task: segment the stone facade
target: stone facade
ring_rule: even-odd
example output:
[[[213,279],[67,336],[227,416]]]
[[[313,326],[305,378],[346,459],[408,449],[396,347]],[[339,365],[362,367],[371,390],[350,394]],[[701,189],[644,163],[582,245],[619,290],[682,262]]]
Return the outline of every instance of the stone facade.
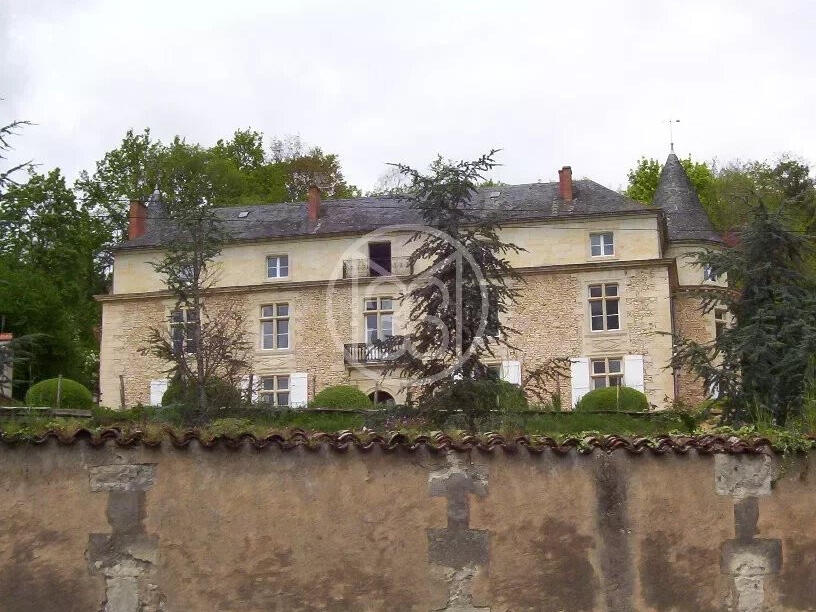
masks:
[[[714,336],[714,328],[713,313],[702,314],[700,298],[677,292],[673,299],[673,310],[675,333],[681,337],[703,343],[711,341]],[[686,367],[675,372],[675,376],[677,392],[676,399],[680,404],[691,407],[698,405],[708,397],[709,393],[702,380]]]
[[[422,446],[414,451],[304,449],[283,450],[278,446],[204,449],[196,442],[180,450],[165,440],[158,448],[56,444],[0,446],[0,509],[7,522],[0,534],[0,608],[7,612],[40,611],[170,612],[192,610],[482,611],[558,610],[583,611],[641,610],[787,612],[812,610],[816,595],[816,517],[812,510],[816,483],[805,456],[780,460],[768,454],[632,454],[622,451],[560,454],[547,451],[433,452]]]

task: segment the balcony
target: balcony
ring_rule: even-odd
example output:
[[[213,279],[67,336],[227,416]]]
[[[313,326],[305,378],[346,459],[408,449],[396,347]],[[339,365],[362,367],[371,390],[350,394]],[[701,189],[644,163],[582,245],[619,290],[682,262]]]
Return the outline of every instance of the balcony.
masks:
[[[361,343],[344,344],[344,361],[346,365],[381,365],[394,360],[398,356],[398,351],[370,344]]]
[[[364,258],[344,260],[343,265],[343,278],[365,278],[409,275],[412,271],[408,257],[383,257],[381,258]]]

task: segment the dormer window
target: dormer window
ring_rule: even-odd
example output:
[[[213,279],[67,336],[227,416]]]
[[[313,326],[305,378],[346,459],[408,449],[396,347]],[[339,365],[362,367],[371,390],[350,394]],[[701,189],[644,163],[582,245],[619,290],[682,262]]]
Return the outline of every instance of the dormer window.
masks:
[[[289,275],[289,264],[288,255],[271,255],[267,257],[267,278],[272,279],[287,278]]]
[[[591,257],[611,256],[614,255],[614,251],[613,232],[603,232],[601,233],[591,233],[590,235]]]

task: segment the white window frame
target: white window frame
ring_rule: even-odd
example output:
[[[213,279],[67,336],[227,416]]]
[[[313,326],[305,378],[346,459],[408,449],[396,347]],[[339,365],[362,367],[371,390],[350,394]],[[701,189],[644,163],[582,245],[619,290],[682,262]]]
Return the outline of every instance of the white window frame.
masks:
[[[290,274],[290,259],[288,253],[282,253],[278,254],[271,254],[266,256],[266,276],[267,280],[276,280],[289,278]],[[270,275],[270,262],[274,259],[275,261],[275,265],[273,269],[275,270],[275,275]],[[285,259],[285,265],[282,265],[282,259]],[[280,273],[285,269],[285,274]]]
[[[189,350],[189,344],[192,339],[189,335],[189,328],[196,320],[190,318],[190,314],[195,312],[195,308],[191,306],[182,306],[171,309],[168,318],[171,343],[174,353],[176,352],[176,343],[177,339],[175,336],[177,329],[182,329],[182,335],[181,339],[183,353],[187,355],[194,355],[197,351],[197,347],[193,351]],[[180,313],[182,318],[176,321],[175,316]]]
[[[622,327],[620,304],[620,283],[615,282],[604,282],[590,283],[587,287],[587,294],[589,314],[589,328],[591,332],[602,332],[609,331],[616,332],[621,331]],[[603,327],[599,329],[595,329],[593,325],[593,318],[598,316],[593,314],[592,308],[593,303],[601,303],[601,315]],[[609,317],[617,317],[617,327],[609,327]],[[609,306],[613,301],[616,305],[616,313],[608,313]],[[592,296],[593,289],[600,287],[600,296]],[[608,288],[615,287],[614,294],[610,294]]]
[[[291,313],[291,306],[289,302],[282,302],[262,305],[260,309],[260,346],[261,350],[287,350],[291,348],[292,342]],[[286,321],[286,346],[280,346],[280,323]],[[272,330],[272,334],[266,334],[265,331],[266,324],[271,324]],[[267,336],[272,338],[272,346],[267,346],[266,341]],[[272,308],[271,314],[266,314],[264,310],[268,308]],[[279,314],[282,307],[286,308],[285,314]]]
[[[366,344],[373,344],[373,339],[369,336],[369,331],[373,329],[368,326],[370,316],[376,316],[376,324],[377,340],[382,340],[394,335],[394,317],[395,313],[394,304],[394,298],[390,296],[371,296],[364,299],[363,308],[363,320],[364,340]],[[386,333],[383,324],[383,320],[384,316],[390,316],[391,326],[390,333]],[[387,299],[390,303],[390,308],[383,307],[383,303]],[[371,302],[376,302],[376,308],[369,308]]]
[[[598,357],[590,358],[590,389],[594,390],[608,387],[624,385],[624,377],[625,361],[623,357],[612,356],[614,357]],[[602,372],[596,371],[596,364],[600,364],[604,367]],[[617,362],[617,370],[613,370],[612,364]],[[617,384],[612,384],[613,379],[617,380]],[[598,386],[599,381],[603,381],[602,385]]]
[[[258,393],[260,403],[271,405],[277,407],[291,407],[291,378],[289,374],[275,374],[269,375],[261,376],[260,387]],[[285,395],[285,402],[282,401]]]
[[[714,307],[715,337],[715,339],[720,337],[723,332],[728,328],[728,309],[724,307]]]
[[[605,257],[612,257],[615,255],[614,240],[614,232],[608,231],[602,232],[592,232],[589,234],[590,238],[590,255],[592,258]],[[597,240],[597,247],[599,252],[596,255],[593,251],[596,246],[596,238]],[[607,253],[607,247],[609,247],[610,252]]]

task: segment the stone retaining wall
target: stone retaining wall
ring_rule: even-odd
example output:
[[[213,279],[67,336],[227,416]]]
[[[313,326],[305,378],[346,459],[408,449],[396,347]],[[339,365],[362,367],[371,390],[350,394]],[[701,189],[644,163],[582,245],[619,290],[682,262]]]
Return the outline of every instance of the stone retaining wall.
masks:
[[[806,457],[782,461],[768,454],[631,454],[624,451],[559,454],[555,452],[452,450],[345,450],[270,447],[203,448],[195,441],[183,450],[172,446],[123,448],[111,442],[97,449],[80,440],[71,445],[0,445],[0,509],[6,525],[0,533],[0,609],[48,611],[373,610],[519,611],[524,610],[645,610],[706,611],[813,610],[816,606],[816,482]]]

